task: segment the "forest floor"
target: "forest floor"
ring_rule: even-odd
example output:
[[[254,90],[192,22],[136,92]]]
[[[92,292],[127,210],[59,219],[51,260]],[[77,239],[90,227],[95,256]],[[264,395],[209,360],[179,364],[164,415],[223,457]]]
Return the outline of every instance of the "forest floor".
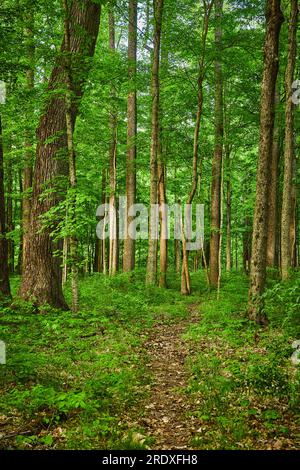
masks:
[[[298,308],[299,278],[281,288],[273,281],[265,304],[272,324],[267,329],[261,329],[247,319],[244,312],[247,295],[247,279],[239,274],[224,277],[220,299],[206,287],[205,278],[201,273],[193,274],[193,296],[186,298],[181,297],[177,278],[171,276],[169,289],[144,288],[144,272],[136,272],[133,279],[123,274],[111,280],[97,274],[81,281],[81,310],[77,315],[45,308],[37,314],[30,304],[20,304],[18,308],[0,308],[0,337],[7,344],[7,364],[0,366],[0,449],[266,449],[300,449],[299,370],[290,364],[291,342],[299,337]]]

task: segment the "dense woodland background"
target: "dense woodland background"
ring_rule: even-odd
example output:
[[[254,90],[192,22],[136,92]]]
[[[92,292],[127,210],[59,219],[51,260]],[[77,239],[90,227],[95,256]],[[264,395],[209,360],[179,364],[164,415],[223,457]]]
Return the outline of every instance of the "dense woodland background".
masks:
[[[290,363],[291,344],[299,334],[299,109],[300,93],[298,0],[153,0],[80,1],[3,0],[0,9],[0,80],[6,84],[6,100],[0,106],[0,307],[1,335],[8,345],[9,363],[1,370],[4,435],[0,434],[4,448],[82,447],[155,448],[298,448],[297,427],[299,396],[299,375]],[[205,204],[205,233],[203,250],[188,253],[185,240],[165,240],[166,220],[161,210],[159,240],[97,239],[97,206],[107,202],[118,209],[118,197],[125,195],[127,204]],[[145,371],[148,356],[159,387],[151,396],[151,377]],[[143,422],[137,415],[149,395],[153,405]],[[159,370],[168,371],[170,396],[167,400]],[[169,431],[171,419],[178,425],[178,431]],[[178,373],[179,398],[173,391]],[[115,220],[110,233],[118,232]],[[127,215],[126,226],[133,221]]]

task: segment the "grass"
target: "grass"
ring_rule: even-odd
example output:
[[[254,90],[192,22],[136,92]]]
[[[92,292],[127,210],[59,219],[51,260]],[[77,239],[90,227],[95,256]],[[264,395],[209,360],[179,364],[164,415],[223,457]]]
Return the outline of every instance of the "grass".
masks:
[[[187,362],[191,378],[186,391],[191,397],[193,403],[198,403],[191,415],[199,418],[199,431],[195,436],[193,444],[198,449],[276,449],[299,448],[300,443],[298,430],[300,422],[299,403],[300,405],[299,372],[291,365],[290,356],[292,352],[291,343],[298,335],[298,317],[294,309],[298,309],[293,299],[295,279],[289,285],[274,286],[267,292],[265,308],[271,322],[269,327],[263,330],[248,320],[245,314],[248,284],[246,278],[233,275],[224,278],[220,300],[216,301],[216,295],[212,293],[204,298],[200,306],[201,322],[190,327],[185,336],[186,340],[192,344],[194,352]],[[278,288],[281,293],[281,300],[273,294]],[[289,321],[285,320],[288,313]]]
[[[0,309],[0,337],[7,344],[7,364],[0,367],[0,449],[135,449],[149,447],[153,441],[145,435],[145,430],[139,426],[137,417],[141,414],[148,395],[152,378],[145,369],[146,357],[143,345],[154,322],[161,321],[171,324],[187,318],[189,305],[199,303],[201,320],[188,328],[184,339],[189,343],[191,352],[186,365],[190,377],[184,395],[192,404],[190,415],[196,417],[199,426],[192,443],[195,449],[213,449],[296,448],[297,444],[296,430],[299,423],[299,373],[290,365],[291,341],[297,338],[298,326],[297,279],[279,288],[274,280],[266,297],[266,308],[272,323],[268,329],[262,330],[248,320],[244,314],[248,285],[247,279],[239,275],[225,276],[219,302],[215,292],[208,291],[204,276],[198,273],[193,275],[194,294],[186,299],[180,295],[179,280],[172,274],[169,280],[169,289],[144,288],[144,271],[136,271],[133,276],[121,274],[112,279],[97,274],[80,281],[80,311],[77,315],[45,308],[37,315],[30,304]],[[18,278],[13,280],[13,290],[17,290]],[[66,297],[70,301],[70,292],[67,286]]]

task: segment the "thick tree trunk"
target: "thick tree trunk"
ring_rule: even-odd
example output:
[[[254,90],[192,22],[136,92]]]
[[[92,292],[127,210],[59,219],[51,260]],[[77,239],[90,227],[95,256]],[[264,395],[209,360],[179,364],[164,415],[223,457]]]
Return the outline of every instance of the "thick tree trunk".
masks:
[[[10,297],[9,271],[8,264],[8,248],[6,236],[6,227],[5,204],[4,181],[4,166],[3,145],[2,122],[0,114],[0,300],[6,297]]]
[[[129,208],[135,203],[136,197],[136,145],[137,123],[137,98],[136,83],[137,61],[137,0],[129,0],[129,14],[128,37],[128,57],[129,67],[128,71],[129,77],[129,83],[127,109],[127,149],[126,172],[126,235],[124,243],[123,268],[124,272],[129,272],[133,270],[135,266],[135,240],[130,237],[128,229],[134,217],[128,215]]]
[[[266,22],[267,20],[264,55],[264,67],[261,94],[260,137],[257,179],[256,198],[252,246],[252,255],[251,264],[249,300],[249,317],[261,325],[267,322],[266,316],[263,310],[263,303],[261,297],[265,287],[266,275],[267,246],[268,213],[270,178],[270,169],[272,157],[275,105],[275,96],[276,82],[279,65],[278,51],[279,45],[279,36],[282,23],[284,19],[280,7],[280,0],[267,0]]]
[[[289,43],[288,58],[285,81],[286,91],[285,131],[284,169],[284,179],[282,207],[281,230],[281,269],[282,279],[287,279],[289,276],[289,271],[292,266],[292,253],[293,249],[291,235],[292,211],[293,168],[294,156],[294,105],[292,100],[294,76],[297,51],[297,33],[298,11],[298,0],[291,0],[291,11],[289,25]]]
[[[223,0],[216,0],[215,4],[216,18],[215,44],[217,55],[215,66],[215,145],[214,156],[212,166],[212,182],[211,205],[211,230],[210,253],[210,284],[214,287],[218,287],[220,272],[219,254],[221,233],[220,234],[221,220],[221,190],[222,168],[223,146],[223,135],[224,131],[223,112],[223,85],[221,57],[222,37],[222,22]]]
[[[155,19],[154,42],[153,60],[152,67],[152,82],[151,86],[152,104],[152,125],[150,164],[150,206],[153,207],[158,203],[158,172],[157,163],[159,139],[159,109],[160,87],[159,73],[160,65],[161,30],[162,29],[162,24],[164,0],[154,0],[154,15]],[[156,211],[151,210],[150,215],[149,239],[146,280],[146,285],[153,285],[156,283],[157,271],[157,247],[158,243],[157,238],[157,220]]]
[[[65,182],[68,176],[68,165],[66,160],[61,154],[63,149],[67,148],[66,126],[66,115],[65,96],[54,91],[66,86],[66,76],[63,56],[66,51],[65,39],[63,41],[60,55],[52,72],[48,87],[50,95],[37,130],[38,144],[36,153],[30,226],[28,237],[27,255],[24,261],[22,281],[20,295],[24,300],[32,299],[38,306],[46,303],[59,308],[68,308],[63,296],[61,284],[61,261],[53,256],[54,247],[51,237],[52,227],[42,227],[41,217],[57,204],[60,194],[65,194],[66,188]],[[70,40],[72,56],[72,78],[73,92],[76,97],[76,103],[72,110],[73,128],[76,118],[79,100],[83,92],[84,78],[87,74],[87,58],[93,55],[99,28],[100,12],[100,5],[90,1],[82,3],[78,0],[73,0],[70,9]],[[48,189],[47,197],[43,192]],[[63,188],[58,184],[63,182]],[[57,225],[54,220],[53,225]]]

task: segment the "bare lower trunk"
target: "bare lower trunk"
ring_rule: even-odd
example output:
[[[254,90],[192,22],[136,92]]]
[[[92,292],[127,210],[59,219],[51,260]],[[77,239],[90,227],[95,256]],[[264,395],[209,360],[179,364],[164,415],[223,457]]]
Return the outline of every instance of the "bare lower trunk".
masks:
[[[165,288],[167,287],[167,282],[166,277],[167,273],[168,243],[168,214],[166,194],[165,177],[165,165],[160,161],[158,165],[158,176],[159,180],[158,185],[159,200],[160,210],[160,273],[159,286]]]
[[[137,59],[137,0],[129,0],[129,14],[128,37],[129,84],[127,108],[127,149],[126,172],[126,235],[124,243],[123,268],[124,272],[129,272],[133,270],[135,266],[135,240],[129,236],[129,227],[133,219],[128,213],[129,208],[135,203],[136,195],[136,144],[137,122],[137,100],[136,81]]]
[[[274,132],[272,151],[272,158],[270,172],[269,204],[268,229],[267,252],[267,266],[273,268],[276,264],[276,255],[278,224],[278,190],[279,168],[280,146],[279,138],[280,136],[278,118],[277,114],[276,124]],[[275,102],[278,106],[280,98],[278,90],[276,91]]]
[[[272,157],[275,105],[275,92],[279,63],[278,51],[279,45],[279,36],[281,27],[283,20],[283,16],[280,7],[280,0],[267,0],[267,7],[266,18],[267,24],[266,31],[264,55],[264,67],[261,92],[260,138],[257,179],[256,198],[253,233],[249,299],[249,317],[260,324],[265,324],[267,321],[261,296],[265,288],[266,274],[267,246],[268,210],[268,204],[270,181],[270,169]]]
[[[2,125],[1,114],[0,117],[0,300],[6,297],[10,297],[9,271],[8,264],[8,248],[6,236],[6,228],[5,205],[4,180],[4,171],[3,142]]]
[[[293,166],[295,149],[294,146],[294,105],[292,100],[295,66],[297,51],[297,33],[298,11],[298,0],[291,0],[291,11],[289,27],[289,44],[288,59],[285,82],[286,90],[285,132],[284,168],[284,179],[282,207],[281,230],[281,269],[282,279],[287,279],[289,276],[289,272],[292,266],[292,244],[291,233],[292,211]]]

